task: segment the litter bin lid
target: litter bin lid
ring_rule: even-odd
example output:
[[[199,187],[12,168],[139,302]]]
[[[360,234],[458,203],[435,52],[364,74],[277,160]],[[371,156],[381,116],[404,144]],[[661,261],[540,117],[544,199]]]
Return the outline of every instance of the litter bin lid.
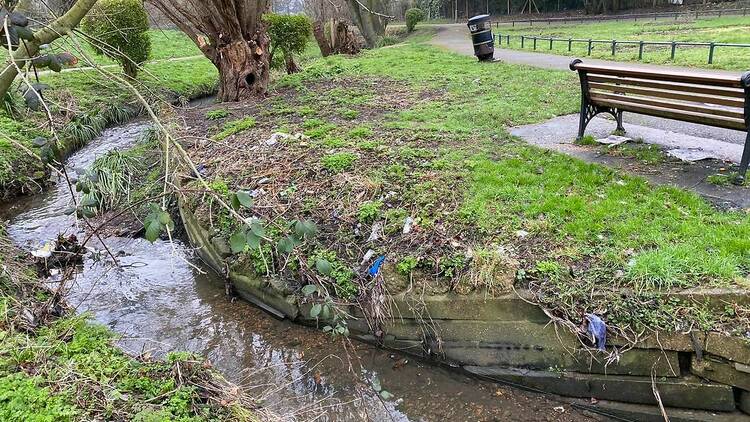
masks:
[[[491,15],[485,14],[481,14],[483,15],[478,15],[470,18],[468,21],[469,25],[478,23],[489,19]]]

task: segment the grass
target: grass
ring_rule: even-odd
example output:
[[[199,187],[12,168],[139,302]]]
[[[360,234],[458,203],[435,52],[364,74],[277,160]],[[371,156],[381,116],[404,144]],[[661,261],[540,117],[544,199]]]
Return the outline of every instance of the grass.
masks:
[[[99,134],[107,125],[124,122],[122,115],[115,111],[130,107],[129,117],[141,107],[133,93],[118,83],[93,71],[82,71],[41,76],[41,82],[50,86],[45,95],[61,136],[62,144],[57,146],[61,152],[88,141]],[[47,177],[46,169],[38,159],[30,156],[6,139],[11,138],[33,150],[32,141],[37,136],[52,138],[44,113],[22,110],[20,116],[12,116],[0,112],[0,198],[7,198],[19,194],[38,190]],[[217,75],[215,67],[205,58],[184,61],[154,63],[145,65],[146,72],[140,73],[138,89],[152,102],[196,97],[208,94],[215,90]]]
[[[182,352],[171,353],[162,359],[129,356],[115,346],[116,336],[105,327],[91,323],[86,315],[73,315],[65,310],[65,304],[37,278],[34,268],[10,242],[4,233],[0,233],[0,263],[4,269],[0,277],[0,398],[0,419],[7,421],[151,420],[209,421],[216,420],[256,420],[256,404],[245,397],[231,392],[234,388],[198,356]]]
[[[256,124],[256,120],[253,116],[249,116],[242,119],[231,121],[225,123],[221,131],[214,136],[213,139],[219,141],[223,140],[231,136],[235,135],[255,126]]]
[[[510,48],[520,49],[520,39],[515,37],[520,35],[603,40],[623,40],[706,42],[750,44],[750,17],[739,16],[682,21],[667,20],[630,22],[609,22],[578,24],[545,25],[530,27],[500,28],[501,34],[512,34]],[[644,50],[642,62],[656,64],[668,64],[745,71],[750,57],[750,48],[716,47],[712,66],[708,64],[708,47],[678,47],[674,62],[670,58],[671,46],[647,46]],[[615,56],[611,56],[611,44],[595,44],[591,57],[605,59],[623,61],[638,61],[638,45],[619,45]],[[553,48],[550,52],[548,42],[540,40],[537,45],[537,51],[586,58],[587,54],[587,43],[574,43],[571,53],[567,49],[567,42],[553,43]],[[532,41],[528,40],[524,49],[532,50]],[[503,40],[502,48],[508,48]]]
[[[281,79],[275,87],[293,109],[306,111],[271,117],[264,125],[282,124],[293,132],[302,129],[326,139],[350,139],[350,143],[335,143],[335,152],[328,150],[334,143],[284,144],[284,154],[300,173],[289,175],[294,184],[277,186],[292,208],[260,199],[265,209],[284,208],[286,221],[305,217],[325,226],[317,247],[338,252],[336,258],[358,267],[363,240],[351,233],[351,226],[329,221],[333,213],[343,221],[359,220],[364,238],[371,233],[366,225],[384,222],[384,238],[368,246],[387,256],[386,265],[407,261],[396,273],[424,273],[442,280],[443,289],[465,285],[466,279],[487,280],[482,274],[509,274],[504,265],[517,265],[515,282],[536,292],[543,303],[559,314],[576,321],[581,312],[601,312],[616,326],[681,329],[695,317],[703,327],[731,332],[748,321],[732,325],[722,313],[710,312],[694,304],[669,302],[664,293],[695,287],[744,287],[750,270],[750,215],[743,211],[719,211],[694,193],[666,186],[654,186],[643,179],[525,144],[509,135],[505,127],[541,121],[577,110],[578,88],[574,74],[499,63],[491,65],[411,41],[396,47],[364,52],[355,58],[329,57],[309,63],[304,72]],[[242,174],[222,167],[217,176],[243,187],[252,183],[246,174],[268,174],[276,164],[265,167],[262,160],[241,163]],[[636,145],[619,148],[614,152],[648,162],[664,159],[659,151]],[[402,234],[405,218],[412,217],[420,231],[413,235]],[[352,120],[342,119],[337,104],[359,112]],[[240,144],[261,135],[249,131],[235,140]],[[451,239],[455,244],[435,245],[433,239]],[[481,260],[466,251],[488,251]],[[325,193],[308,196],[325,185]]]

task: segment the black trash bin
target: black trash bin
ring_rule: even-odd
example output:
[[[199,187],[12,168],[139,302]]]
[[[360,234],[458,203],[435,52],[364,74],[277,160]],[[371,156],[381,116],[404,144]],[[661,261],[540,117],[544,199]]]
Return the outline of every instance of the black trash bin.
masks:
[[[482,15],[474,16],[468,20],[468,27],[470,31],[474,48],[475,56],[481,61],[489,61],[494,59],[494,46],[493,37],[491,29],[491,24],[490,15],[484,14]]]

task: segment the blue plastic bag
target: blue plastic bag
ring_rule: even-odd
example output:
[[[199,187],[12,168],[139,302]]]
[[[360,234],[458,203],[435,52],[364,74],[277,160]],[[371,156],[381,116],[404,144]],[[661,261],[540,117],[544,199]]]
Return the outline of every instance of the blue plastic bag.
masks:
[[[607,333],[606,332],[607,329],[606,324],[598,315],[586,313],[585,316],[588,321],[588,332],[594,337],[596,344],[597,349],[601,351],[605,351]]]

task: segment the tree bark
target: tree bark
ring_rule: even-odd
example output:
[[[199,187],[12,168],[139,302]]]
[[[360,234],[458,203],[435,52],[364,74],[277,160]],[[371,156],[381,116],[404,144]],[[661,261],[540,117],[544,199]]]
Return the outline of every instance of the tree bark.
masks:
[[[237,101],[265,95],[268,89],[270,61],[270,39],[267,33],[267,25],[260,17],[269,11],[269,0],[148,0],[189,37],[213,63],[219,71],[219,92],[218,96],[221,101]]]
[[[330,56],[332,53],[332,47],[326,36],[324,30],[322,21],[316,21],[313,26],[313,34],[320,49],[322,57]]]
[[[17,63],[19,67],[23,68],[29,60],[39,53],[39,46],[51,43],[62,36],[67,34],[77,26],[98,0],[78,0],[67,13],[55,20],[50,24],[41,29],[34,34],[34,40],[22,44],[12,55],[12,59],[8,60],[2,72],[0,72],[0,98],[4,98],[10,88],[18,73],[13,61]],[[8,41],[1,40],[4,44]]]
[[[363,37],[368,48],[372,48],[376,47],[379,40],[384,36],[388,18],[381,14],[384,10],[383,3],[379,0],[346,0],[353,22],[359,29]]]
[[[265,95],[269,80],[270,57],[269,52],[270,39],[265,32],[258,35],[255,40],[245,41],[237,41],[219,48],[214,63],[219,72],[219,89],[218,96],[221,101],[232,102],[252,97]]]
[[[285,55],[285,62],[287,74],[291,74],[296,73],[301,71],[301,69],[295,61],[293,56],[290,53],[289,55]]]

